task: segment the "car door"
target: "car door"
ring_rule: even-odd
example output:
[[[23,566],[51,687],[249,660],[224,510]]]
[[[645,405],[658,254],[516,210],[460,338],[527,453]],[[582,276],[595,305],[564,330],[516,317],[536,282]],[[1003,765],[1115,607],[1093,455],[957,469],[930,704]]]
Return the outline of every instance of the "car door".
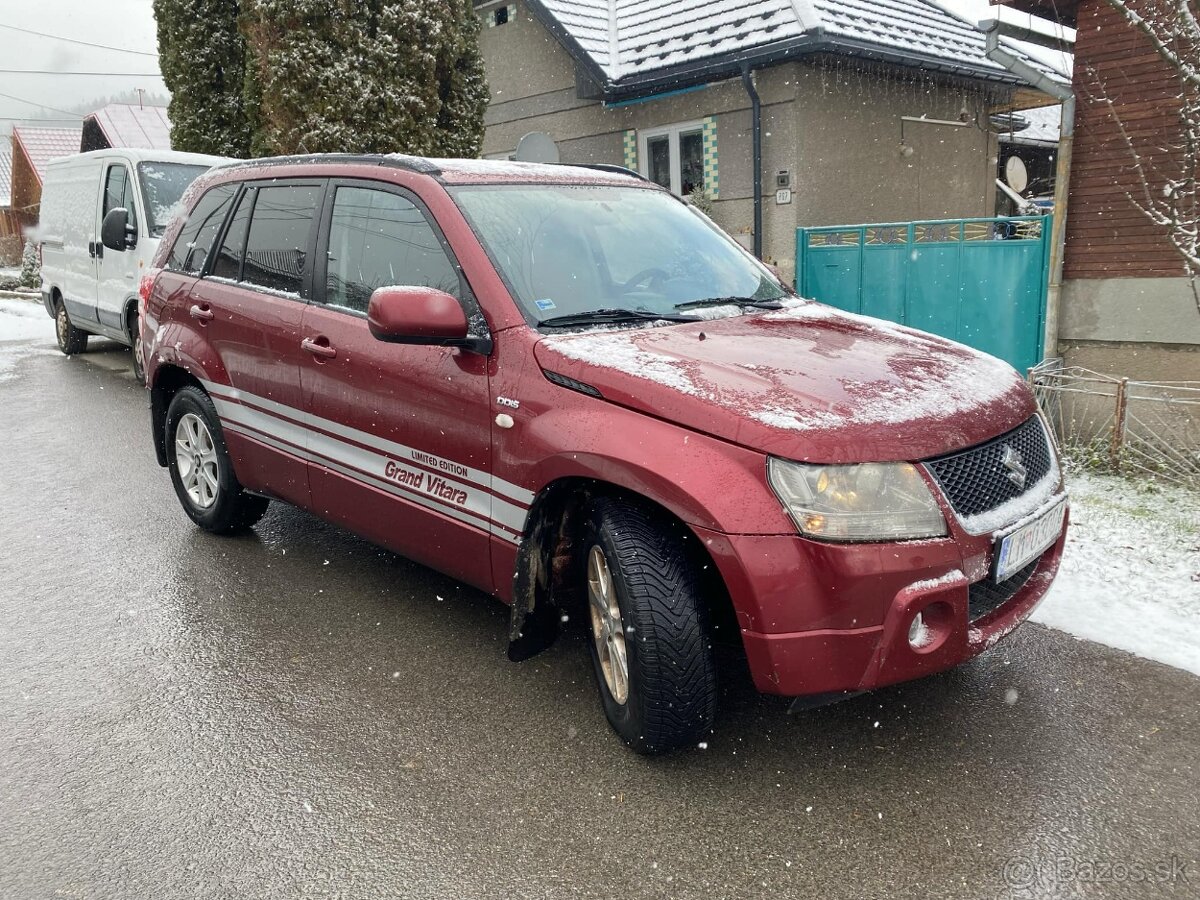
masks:
[[[491,495],[490,423],[487,356],[457,348],[384,343],[371,336],[366,315],[370,295],[377,287],[395,285],[435,287],[457,297],[471,315],[475,305],[456,261],[428,211],[414,194],[392,185],[348,179],[332,182],[326,199],[313,303],[306,308],[302,328],[306,349],[301,358],[301,383],[309,419],[310,478],[314,511],[386,546],[483,589],[491,590],[490,545],[493,516],[500,514]]]
[[[140,219],[133,174],[127,163],[122,160],[105,161],[103,172],[102,202],[95,231],[94,252],[97,260],[96,301],[95,320],[113,336],[125,337],[128,332],[125,320],[125,311],[128,304],[136,299],[137,283],[136,255],[132,250],[116,251],[107,248],[100,242],[101,224],[109,211],[116,208],[125,208],[128,212],[128,220],[138,234]]]
[[[246,185],[239,193],[217,250],[200,264],[201,276],[192,289],[190,313],[207,336],[207,344],[217,355],[226,383],[209,386],[225,431],[240,482],[248,488],[307,507],[310,499],[299,375],[301,320],[310,290],[312,249],[324,188],[322,180],[302,179]],[[207,252],[202,245],[195,252]]]

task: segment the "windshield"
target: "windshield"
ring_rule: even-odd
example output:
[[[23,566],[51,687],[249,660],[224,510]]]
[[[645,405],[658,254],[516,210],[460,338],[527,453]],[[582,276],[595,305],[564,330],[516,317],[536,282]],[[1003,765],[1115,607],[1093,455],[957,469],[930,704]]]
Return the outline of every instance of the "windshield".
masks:
[[[195,179],[208,170],[206,166],[198,165],[155,162],[143,162],[137,167],[148,211],[148,225],[152,236],[161,237],[170,221],[179,210],[181,198],[188,187]]]
[[[679,316],[681,307],[722,299],[768,302],[783,298],[786,292],[766,270],[703,217],[679,201],[659,191],[614,186],[524,185],[462,186],[449,189],[528,318],[539,323],[601,312],[627,311]]]

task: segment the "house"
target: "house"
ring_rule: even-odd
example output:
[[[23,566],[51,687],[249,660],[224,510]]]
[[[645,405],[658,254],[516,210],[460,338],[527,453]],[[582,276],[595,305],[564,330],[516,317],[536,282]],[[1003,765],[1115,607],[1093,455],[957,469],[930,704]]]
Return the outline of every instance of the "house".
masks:
[[[1077,107],[1067,209],[1063,284],[1059,310],[1058,351],[1065,363],[1135,380],[1200,381],[1200,314],[1182,258],[1168,240],[1166,229],[1151,222],[1130,197],[1144,197],[1144,186],[1161,196],[1162,186],[1155,175],[1178,164],[1178,145],[1180,76],[1159,57],[1149,41],[1104,0],[1001,0],[1004,5],[1076,26],[1074,85]],[[1149,174],[1150,185],[1143,185],[1142,174]]]
[[[1025,82],[986,56],[984,38],[973,26],[925,0],[759,0],[748,4],[725,0],[656,0],[636,3],[601,0],[512,0],[475,4],[484,25],[480,41],[492,95],[486,118],[485,157],[513,157],[524,135],[540,132],[552,138],[561,162],[623,164],[709,209],[714,219],[746,246],[793,275],[797,226],[993,216],[998,139],[989,117],[1032,92]]]
[[[11,208],[22,229],[33,227],[37,224],[45,166],[50,160],[79,152],[82,131],[78,128],[57,128],[16,125],[12,131],[12,157]]]
[[[19,243],[21,232],[20,226],[12,206],[11,188],[12,162],[11,148],[0,146],[0,265],[8,265],[15,264],[11,257],[14,243]]]
[[[83,121],[83,129],[80,152],[114,148],[171,150],[170,124],[166,107],[123,104],[110,104],[86,116]]]

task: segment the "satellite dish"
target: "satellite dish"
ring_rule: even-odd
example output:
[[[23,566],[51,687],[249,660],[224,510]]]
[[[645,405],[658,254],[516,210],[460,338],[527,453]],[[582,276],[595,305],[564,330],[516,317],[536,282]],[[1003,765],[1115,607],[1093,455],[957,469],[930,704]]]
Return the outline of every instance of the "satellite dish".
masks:
[[[556,143],[548,134],[541,132],[531,132],[522,137],[517,145],[515,157],[517,161],[558,164],[560,160],[559,153]]]
[[[1023,192],[1028,187],[1029,179],[1027,167],[1021,158],[1012,155],[1007,161],[1005,167],[1005,179],[1009,186],[1019,193]]]

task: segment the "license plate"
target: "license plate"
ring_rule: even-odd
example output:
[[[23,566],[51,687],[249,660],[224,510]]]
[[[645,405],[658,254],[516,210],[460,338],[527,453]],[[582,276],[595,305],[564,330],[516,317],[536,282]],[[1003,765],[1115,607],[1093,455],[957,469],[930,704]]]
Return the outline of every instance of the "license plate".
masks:
[[[1001,539],[997,545],[995,554],[994,581],[998,583],[1006,580],[1053,544],[1061,533],[1066,509],[1065,499],[1037,519]]]

